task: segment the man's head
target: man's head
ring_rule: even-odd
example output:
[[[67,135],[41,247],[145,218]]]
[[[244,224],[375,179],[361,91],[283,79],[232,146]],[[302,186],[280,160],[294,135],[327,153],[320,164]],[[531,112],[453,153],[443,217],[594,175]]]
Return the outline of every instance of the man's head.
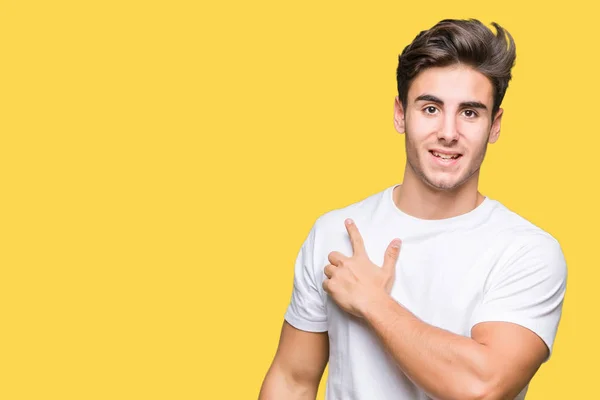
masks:
[[[457,188],[478,173],[487,148],[487,144],[497,141],[503,111],[500,107],[511,77],[511,70],[515,60],[515,44],[509,33],[493,22],[496,34],[477,20],[443,20],[430,29],[422,32],[404,50],[400,56],[397,70],[398,92],[395,108],[395,124],[398,131],[406,134],[407,159],[409,166],[421,180],[436,189],[449,190]],[[450,154],[453,158],[446,160]]]

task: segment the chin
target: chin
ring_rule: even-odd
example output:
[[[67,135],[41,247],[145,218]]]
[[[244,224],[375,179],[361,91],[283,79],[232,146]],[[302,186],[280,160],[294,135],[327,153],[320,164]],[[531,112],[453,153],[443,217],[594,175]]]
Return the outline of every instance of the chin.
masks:
[[[433,176],[423,176],[424,180],[427,185],[432,188],[441,191],[451,191],[461,186],[465,182],[459,178],[453,177],[446,177],[441,179],[438,177]]]
[[[478,169],[476,169],[470,174],[468,159],[463,159],[464,156],[460,158],[461,165],[456,165],[452,168],[446,168],[446,170],[440,170],[439,166],[433,167],[419,161],[422,160],[408,160],[408,164],[417,177],[428,187],[436,191],[445,192],[449,192],[457,189],[463,186]]]
[[[428,182],[429,186],[433,188],[434,189],[441,191],[451,191],[461,186],[457,183],[447,182]]]

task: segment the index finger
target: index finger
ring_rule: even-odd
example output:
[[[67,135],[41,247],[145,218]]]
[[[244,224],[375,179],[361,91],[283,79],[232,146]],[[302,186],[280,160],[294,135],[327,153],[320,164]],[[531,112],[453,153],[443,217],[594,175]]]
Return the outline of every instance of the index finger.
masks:
[[[357,255],[365,255],[366,252],[363,239],[356,225],[352,219],[349,218],[345,220],[345,224],[350,238],[354,254]]]

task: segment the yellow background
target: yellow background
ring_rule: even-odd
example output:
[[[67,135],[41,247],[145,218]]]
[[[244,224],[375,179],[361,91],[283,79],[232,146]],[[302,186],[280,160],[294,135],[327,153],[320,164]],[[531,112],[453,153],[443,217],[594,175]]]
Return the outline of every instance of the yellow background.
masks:
[[[535,376],[528,399],[589,399],[598,397],[596,363],[600,356],[597,326],[599,302],[597,249],[598,203],[598,122],[597,13],[583,0],[558,3],[514,1],[492,2],[375,2],[321,1],[289,2],[260,0],[215,2],[151,1],[1,1],[0,12],[0,399],[254,399],[276,349],[280,326],[291,293],[294,259],[315,218],[330,210],[346,206],[401,181],[404,165],[404,138],[395,132],[392,122],[397,56],[418,32],[445,18],[477,18],[488,24],[495,20],[511,32],[517,43],[517,65],[504,104],[505,111],[500,141],[490,147],[482,172],[481,190],[553,234],[562,244],[569,268],[567,297],[552,359]]]

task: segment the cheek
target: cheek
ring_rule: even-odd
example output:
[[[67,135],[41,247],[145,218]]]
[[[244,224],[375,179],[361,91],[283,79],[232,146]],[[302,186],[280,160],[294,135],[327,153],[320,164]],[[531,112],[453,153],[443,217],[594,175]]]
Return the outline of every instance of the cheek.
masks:
[[[483,147],[487,144],[489,132],[490,132],[489,127],[484,123],[468,123],[464,122],[466,123],[461,124],[460,131],[464,141],[466,142],[468,147],[475,151]]]
[[[420,143],[428,137],[436,132],[439,128],[439,121],[434,118],[427,118],[422,116],[418,114],[413,114],[408,117],[406,121],[406,133],[409,134],[413,143]]]

